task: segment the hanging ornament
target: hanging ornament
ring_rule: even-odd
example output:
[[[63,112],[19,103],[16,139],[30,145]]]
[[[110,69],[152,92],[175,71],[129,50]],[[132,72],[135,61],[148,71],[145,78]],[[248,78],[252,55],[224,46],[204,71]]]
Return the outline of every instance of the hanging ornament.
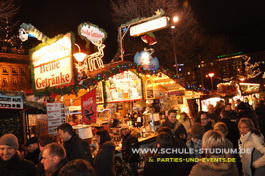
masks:
[[[157,42],[155,35],[151,32],[148,33],[140,38],[142,39],[142,40],[150,46],[156,44]]]

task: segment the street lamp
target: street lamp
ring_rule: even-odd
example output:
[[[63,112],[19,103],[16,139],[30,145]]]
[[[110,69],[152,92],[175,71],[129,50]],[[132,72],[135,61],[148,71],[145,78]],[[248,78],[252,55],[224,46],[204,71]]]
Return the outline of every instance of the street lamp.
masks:
[[[211,90],[213,90],[213,79],[214,73],[209,73],[208,75],[211,79]]]
[[[175,25],[179,20],[180,19],[176,16],[174,16],[173,18],[172,16],[171,31],[172,39],[173,47],[173,51],[175,64],[176,70],[177,80],[179,77],[178,62],[177,60],[176,51],[175,39],[174,34]]]

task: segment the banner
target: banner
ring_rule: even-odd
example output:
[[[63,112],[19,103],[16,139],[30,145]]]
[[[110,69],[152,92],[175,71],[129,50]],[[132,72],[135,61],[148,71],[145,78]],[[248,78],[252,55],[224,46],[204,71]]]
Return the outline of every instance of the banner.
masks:
[[[96,89],[94,89],[89,92],[81,97],[81,105],[82,119],[83,123],[89,124],[94,123],[96,122],[97,112],[96,106],[97,108],[96,101]]]

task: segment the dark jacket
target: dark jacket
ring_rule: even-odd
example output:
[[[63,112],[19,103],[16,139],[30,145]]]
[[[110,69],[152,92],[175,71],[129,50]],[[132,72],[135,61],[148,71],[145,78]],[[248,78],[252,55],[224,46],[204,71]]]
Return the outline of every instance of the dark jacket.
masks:
[[[265,135],[265,105],[260,105],[257,109],[256,107],[255,113],[257,114],[258,118],[258,119],[260,130],[264,137]]]
[[[58,176],[60,169],[68,162],[66,158],[62,159],[55,167],[56,168],[54,168],[50,171],[46,171],[45,176]]]
[[[74,133],[73,135],[68,141],[64,142],[64,147],[66,151],[67,158],[70,162],[71,161],[75,159],[83,159],[88,161],[93,167],[93,162],[90,150],[90,147],[88,143],[82,139],[76,134]]]
[[[210,122],[208,123],[204,126],[203,127],[205,128],[205,132],[209,131],[207,130],[212,130],[213,128],[213,122],[212,121],[208,121]]]
[[[138,149],[139,147],[139,143],[137,138],[133,136],[129,133],[123,138],[122,143],[122,157],[125,162],[129,163],[138,162],[139,158],[140,158],[139,154],[134,153],[133,154],[132,149]]]
[[[228,135],[227,133],[226,138],[232,142],[235,148],[238,148],[238,141],[240,137],[239,135],[238,126],[236,122],[234,122],[227,118],[224,118],[220,120],[224,123],[225,123],[226,127],[227,125],[228,131]]]
[[[101,147],[96,156],[95,161],[95,168],[97,176],[114,176],[116,175],[115,171],[114,162],[114,156],[115,146],[113,142],[108,141],[104,143],[103,143]]]
[[[183,140],[185,143],[185,141],[187,137],[187,133],[185,128],[178,120],[174,123],[172,123],[167,119],[161,126],[161,127],[165,126],[170,128],[171,129],[174,136],[174,138]]]
[[[6,161],[4,161],[0,160],[0,176],[37,176],[37,174],[35,166],[31,161],[24,160],[19,157],[18,154],[15,154],[10,160]]]
[[[180,157],[176,157],[176,155],[160,155],[153,157],[149,158],[145,164],[143,174],[145,176],[188,176],[192,167],[192,163],[184,161],[184,158]],[[166,161],[170,159],[174,159],[176,161]]]
[[[33,153],[28,153],[25,157],[25,159],[32,161],[36,166],[38,164],[38,160],[40,152],[40,150],[38,147],[37,149],[32,152]]]

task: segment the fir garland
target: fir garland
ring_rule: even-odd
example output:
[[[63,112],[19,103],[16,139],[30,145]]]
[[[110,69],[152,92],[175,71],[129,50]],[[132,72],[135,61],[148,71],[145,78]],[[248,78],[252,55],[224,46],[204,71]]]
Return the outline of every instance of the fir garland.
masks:
[[[35,92],[37,96],[41,96],[55,94],[65,95],[66,94],[76,94],[79,90],[84,88],[89,89],[92,87],[96,86],[101,80],[103,84],[103,92],[107,92],[104,89],[105,85],[105,81],[110,77],[123,72],[129,70],[133,71],[139,78],[140,76],[140,72],[141,74],[158,75],[159,73],[163,73],[186,89],[189,90],[197,91],[202,92],[208,92],[208,90],[207,89],[203,89],[187,82],[182,78],[177,79],[177,75],[172,71],[166,68],[161,67],[160,69],[156,70],[144,70],[142,66],[137,66],[136,63],[131,62],[127,61],[122,61],[124,62],[120,62],[117,64],[113,64],[102,69],[100,69],[91,73],[89,78],[84,80],[83,81],[82,85],[78,85],[76,82],[75,85],[74,85],[66,87],[58,87],[60,88],[52,87],[48,87],[43,90]],[[104,102],[106,102],[105,100],[104,98]],[[104,96],[105,98],[105,93]]]

